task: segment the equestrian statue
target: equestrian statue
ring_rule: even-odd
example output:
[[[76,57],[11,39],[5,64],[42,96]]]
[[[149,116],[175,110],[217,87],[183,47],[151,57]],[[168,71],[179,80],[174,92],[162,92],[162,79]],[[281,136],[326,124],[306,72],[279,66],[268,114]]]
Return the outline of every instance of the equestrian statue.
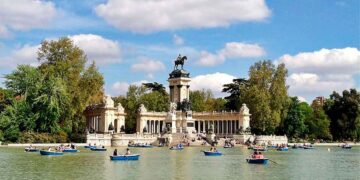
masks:
[[[183,66],[186,59],[187,61],[187,57],[185,56],[181,56],[179,53],[179,55],[175,61],[175,63],[174,70],[178,70],[178,65],[181,65],[181,69],[183,69]]]

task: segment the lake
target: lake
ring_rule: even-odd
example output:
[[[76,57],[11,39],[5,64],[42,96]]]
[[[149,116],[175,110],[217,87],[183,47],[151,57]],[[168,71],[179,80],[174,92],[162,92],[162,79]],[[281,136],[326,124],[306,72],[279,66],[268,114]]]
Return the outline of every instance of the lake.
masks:
[[[360,179],[360,147],[354,147],[350,150],[342,149],[338,147],[317,147],[313,150],[295,149],[289,149],[289,152],[280,152],[272,150],[263,153],[266,157],[278,163],[278,164],[269,162],[269,165],[254,165],[246,163],[246,158],[253,152],[243,147],[238,147],[230,149],[217,148],[225,155],[218,157],[205,157],[201,151],[210,147],[187,147],[182,151],[171,151],[166,148],[131,148],[132,153],[137,153],[141,154],[140,160],[127,162],[121,161],[110,161],[109,156],[115,148],[108,148],[108,152],[93,152],[87,149],[79,148],[81,152],[73,154],[69,153],[63,156],[53,157],[42,156],[38,153],[25,153],[23,148],[0,147],[0,179],[82,179],[86,180],[97,179],[187,179],[227,179],[314,179]],[[117,148],[120,152],[124,152],[126,147]]]

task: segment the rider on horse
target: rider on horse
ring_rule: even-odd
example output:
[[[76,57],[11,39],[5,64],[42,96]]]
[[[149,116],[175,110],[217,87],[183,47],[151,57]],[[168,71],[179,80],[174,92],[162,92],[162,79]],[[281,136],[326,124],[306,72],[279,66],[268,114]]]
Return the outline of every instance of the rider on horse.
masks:
[[[178,68],[178,65],[181,65],[181,69],[183,69],[184,61],[188,59],[187,58],[186,56],[181,56],[179,53],[179,55],[175,61],[175,63],[174,70]]]

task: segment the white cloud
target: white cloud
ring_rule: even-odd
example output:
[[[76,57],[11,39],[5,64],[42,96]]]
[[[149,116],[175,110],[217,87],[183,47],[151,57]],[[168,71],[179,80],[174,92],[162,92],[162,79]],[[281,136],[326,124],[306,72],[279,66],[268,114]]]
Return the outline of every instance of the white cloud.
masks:
[[[256,44],[248,44],[240,42],[228,42],[223,49],[219,50],[216,54],[210,53],[206,51],[202,51],[200,54],[200,59],[195,63],[202,66],[212,66],[223,63],[227,59],[239,58],[258,57],[265,56],[266,52],[260,45]]]
[[[11,34],[5,26],[2,26],[0,23],[0,38],[9,37]]]
[[[225,94],[221,92],[224,84],[231,83],[233,79],[237,78],[233,76],[225,73],[216,72],[216,73],[211,74],[199,75],[192,78],[190,88],[192,90],[194,90],[211,89],[215,96],[224,96]]]
[[[79,34],[81,35],[68,36],[75,42],[73,43],[83,49],[88,58],[89,61],[95,60],[98,65],[102,65],[109,64],[118,63],[122,60],[120,59],[121,53],[120,47],[116,41],[109,40],[97,35],[89,34]],[[0,67],[6,67],[15,68],[19,64],[27,64],[31,65],[36,66],[38,65],[37,56],[37,52],[40,46],[41,45],[29,45],[27,44],[19,48],[14,49],[10,54],[10,55],[6,57],[2,57],[0,61]],[[55,38],[51,40],[56,40]]]
[[[306,98],[305,98],[301,96],[297,96],[298,100],[301,102],[307,102]]]
[[[12,51],[10,55],[6,57],[2,57],[0,61],[0,67],[15,68],[17,65],[22,64],[27,64],[32,66],[36,66],[39,64],[37,60],[37,51],[40,46],[41,45],[34,45],[36,46],[28,45],[24,45],[24,46],[17,48],[16,49]]]
[[[225,48],[220,51],[218,55],[223,56],[227,58],[232,58],[251,57],[257,57],[264,56],[266,53],[264,49],[260,46],[257,44],[248,44],[236,42],[228,42],[230,43],[226,43]]]
[[[126,82],[116,82],[112,85],[111,90],[114,93],[111,93],[111,95],[116,96],[121,95],[125,95],[127,91],[129,86],[131,86]]]
[[[341,92],[345,89],[349,89],[355,87],[355,83],[351,76],[343,75],[337,75],[327,76],[323,77],[316,74],[306,73],[295,73],[291,74],[287,80],[290,86],[289,90],[289,94],[294,96],[294,95],[303,97],[310,101],[318,96],[328,96],[334,91]]]
[[[291,55],[287,54],[280,57],[276,62],[277,64],[284,63],[290,72],[290,75],[287,80],[289,87],[289,94],[293,96],[301,96],[311,101],[313,99],[318,96],[329,96],[334,91],[340,92],[347,89],[356,87],[355,76],[360,73],[360,51],[356,48],[346,47],[348,48],[336,49],[321,49],[317,51],[309,52],[302,52],[295,55]]]
[[[137,63],[133,64],[131,67],[132,70],[136,72],[144,72],[151,73],[159,71],[165,70],[165,65],[160,61],[155,60],[145,57],[140,57]]]
[[[121,49],[119,43],[116,41],[110,40],[98,35],[90,34],[81,34],[77,35],[71,36],[70,37],[74,42],[74,44],[78,46],[82,49],[83,49],[87,56],[90,61],[95,60],[98,64],[103,65],[107,64],[120,63],[121,61]]]
[[[127,92],[130,85],[133,85],[140,86],[144,83],[148,83],[148,81],[144,80],[139,80],[141,81],[137,81],[130,84],[131,83],[121,81],[115,82],[111,87],[111,93],[109,93],[113,96],[126,95]]]
[[[264,0],[241,0],[243,1],[233,0],[222,1],[214,0],[184,0],[180,1],[176,0],[124,0],[120,1],[114,0],[110,0],[106,3],[98,5],[95,9],[97,15],[105,19],[110,24],[121,30],[126,30],[143,33],[167,30],[173,30],[187,28],[202,28],[225,27],[238,22],[261,21],[270,16],[270,11]]]
[[[312,73],[316,72],[318,74],[351,74],[360,73],[360,51],[356,48],[347,47],[342,49],[322,49],[318,51],[310,52],[302,52],[292,56],[288,54],[284,55],[277,60],[277,63],[285,63],[287,68],[294,72],[303,72]]]
[[[0,26],[2,26],[2,32],[6,31],[7,33],[9,29],[18,30],[27,30],[35,28],[43,28],[50,24],[52,19],[56,16],[56,10],[54,5],[52,2],[36,0],[2,0],[0,4]]]
[[[175,34],[174,36],[173,34],[173,42],[175,45],[179,45],[179,46],[184,44],[184,42],[185,42],[183,38]]]
[[[208,51],[201,51],[200,53],[200,57],[198,61],[197,60],[196,64],[204,66],[212,66],[223,63],[225,60],[226,59],[222,56],[221,56],[207,52]]]

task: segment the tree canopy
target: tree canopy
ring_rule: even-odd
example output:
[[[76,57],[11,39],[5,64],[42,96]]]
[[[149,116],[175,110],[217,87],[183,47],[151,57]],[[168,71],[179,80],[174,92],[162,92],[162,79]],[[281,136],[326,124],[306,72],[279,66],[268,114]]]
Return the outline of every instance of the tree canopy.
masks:
[[[19,137],[19,133],[26,132],[33,132],[56,133],[64,131],[71,135],[85,132],[85,119],[83,116],[83,112],[86,106],[92,103],[100,102],[102,98],[104,81],[102,76],[97,69],[95,63],[87,64],[87,60],[86,56],[82,50],[73,44],[69,38],[60,38],[59,40],[43,41],[38,51],[38,59],[40,63],[40,67],[32,67],[28,65],[20,65],[12,73],[5,75],[5,86],[11,93],[3,91],[3,95],[9,99],[9,94],[12,95],[0,115],[0,132],[5,140],[13,141],[17,141]]]

